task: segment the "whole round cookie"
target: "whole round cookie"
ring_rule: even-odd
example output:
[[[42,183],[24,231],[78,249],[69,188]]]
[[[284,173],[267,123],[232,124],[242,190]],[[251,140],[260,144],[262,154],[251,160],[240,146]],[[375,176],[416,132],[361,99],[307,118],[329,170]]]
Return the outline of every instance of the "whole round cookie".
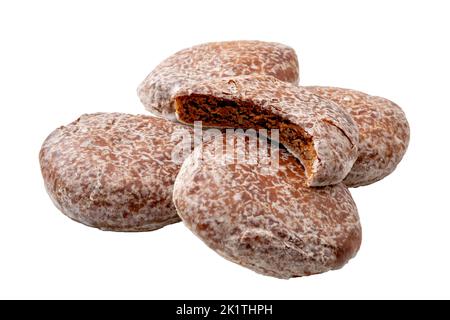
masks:
[[[365,93],[354,90],[330,87],[323,87],[316,86],[312,87],[305,87],[316,95],[333,101],[345,109],[353,118],[358,127],[359,131],[358,157],[351,170],[343,182],[350,187],[355,187],[368,185],[378,181],[392,173],[400,162],[406,151],[409,143],[410,135],[410,129],[405,114],[400,107],[390,100],[380,97],[372,96]]]
[[[308,188],[301,164],[285,150],[270,147],[268,153],[273,162],[266,161],[249,147],[252,135],[235,133],[227,136],[227,146],[224,152],[213,142],[203,144],[201,148],[197,148],[185,161],[175,182],[174,191],[174,202],[178,212],[187,227],[212,249],[227,259],[262,274],[280,278],[287,278],[312,275],[340,268],[356,255],[361,243],[361,229],[356,206],[347,188],[342,184],[317,188]],[[273,156],[277,149],[279,153],[277,158]]]
[[[273,76],[281,80],[297,84],[299,77],[299,68],[296,54],[293,49],[285,45],[277,43],[257,41],[228,41],[226,42],[215,42],[203,44],[179,51],[162,62],[148,75],[138,88],[138,95],[147,110],[153,113],[167,118],[171,120],[176,120],[172,98],[180,87],[187,86],[198,81],[238,75],[264,74]]]
[[[182,125],[154,117],[113,113],[96,113],[82,116],[71,124],[58,128],[45,140],[39,155],[41,169],[47,191],[56,206],[67,216],[86,225],[106,230],[117,231],[147,231],[157,229],[169,224],[180,221],[172,202],[173,184],[182,162],[191,149],[190,141],[192,130]]]

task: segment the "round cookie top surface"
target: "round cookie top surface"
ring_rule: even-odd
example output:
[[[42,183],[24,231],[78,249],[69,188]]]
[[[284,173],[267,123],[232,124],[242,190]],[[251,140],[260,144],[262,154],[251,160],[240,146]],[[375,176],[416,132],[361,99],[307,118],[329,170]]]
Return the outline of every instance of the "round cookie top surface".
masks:
[[[56,129],[45,141],[40,152],[40,164],[47,191],[58,208],[69,217],[84,224],[106,230],[123,231],[144,231],[156,229],[179,220],[172,202],[172,187],[185,153],[175,153],[183,147],[190,148],[182,145],[184,135],[190,135],[192,130],[187,127],[154,117],[113,113],[85,114],[71,124]]]
[[[257,41],[228,41],[226,42],[215,42],[203,44],[179,51],[162,62],[148,75],[138,88],[138,94],[146,109],[154,113],[165,117],[171,120],[175,120],[173,103],[172,98],[179,88],[198,81],[229,76],[257,74],[264,74],[271,75],[283,81],[297,84],[299,79],[299,67],[295,50],[285,45],[277,43]]]
[[[357,187],[371,184],[380,180],[392,173],[400,162],[407,150],[410,137],[410,128],[404,112],[398,105],[391,101],[382,97],[372,96],[362,92],[348,89],[329,87],[312,86],[304,88],[323,98],[329,99],[345,109],[353,118],[359,129],[358,157],[350,172],[344,181],[345,184],[350,187]]]
[[[187,158],[181,169],[174,186],[174,203],[185,225],[211,248],[227,259],[260,273],[280,278],[287,278],[315,274],[342,267],[351,258],[357,253],[361,242],[361,230],[357,209],[347,188],[342,184],[317,188],[308,188],[301,164],[284,149],[269,148],[271,163],[259,156],[249,148],[250,143],[245,141],[252,135],[236,133],[227,137],[228,141],[226,152],[219,152],[216,143],[204,143],[202,149],[198,148]],[[228,144],[234,145],[234,149],[228,149]],[[274,156],[278,150],[278,161]]]

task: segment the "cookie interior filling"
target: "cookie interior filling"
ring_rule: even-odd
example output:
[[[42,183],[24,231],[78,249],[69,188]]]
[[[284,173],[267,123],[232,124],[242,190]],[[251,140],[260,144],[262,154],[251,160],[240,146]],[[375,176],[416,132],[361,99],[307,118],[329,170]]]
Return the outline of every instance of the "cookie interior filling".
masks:
[[[285,119],[280,116],[263,109],[254,103],[241,100],[234,100],[218,98],[213,96],[192,94],[188,96],[181,96],[176,98],[175,105],[177,116],[180,121],[188,124],[192,124],[196,121],[202,121],[202,125],[206,127],[234,128],[253,129],[279,129],[280,135],[280,142],[288,148],[295,151],[300,159],[309,177],[312,173],[312,165],[317,156],[311,136],[300,127]]]

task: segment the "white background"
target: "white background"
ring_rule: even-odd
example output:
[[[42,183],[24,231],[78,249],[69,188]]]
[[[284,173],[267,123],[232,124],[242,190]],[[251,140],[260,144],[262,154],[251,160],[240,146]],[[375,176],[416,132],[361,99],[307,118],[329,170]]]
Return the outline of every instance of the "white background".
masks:
[[[1,150],[0,165],[0,298],[252,298],[256,299],[349,298],[450,298],[450,265],[449,154],[450,82],[449,1],[257,1],[163,1],[0,1],[0,109]],[[136,95],[136,86],[161,60],[180,49],[204,42],[236,39],[255,39],[285,43],[297,49],[301,66],[301,83],[307,85],[329,85],[353,88],[392,99],[404,108],[411,125],[411,141],[409,150],[395,173],[377,184],[352,191],[359,208],[364,234],[363,245],[357,257],[341,270],[306,278],[282,280],[262,276],[225,260],[210,250],[180,223],[152,233],[128,234],[102,232],[73,222],[57,211],[45,192],[39,168],[38,155],[41,143],[52,130],[77,118],[80,114],[100,111],[145,112]]]

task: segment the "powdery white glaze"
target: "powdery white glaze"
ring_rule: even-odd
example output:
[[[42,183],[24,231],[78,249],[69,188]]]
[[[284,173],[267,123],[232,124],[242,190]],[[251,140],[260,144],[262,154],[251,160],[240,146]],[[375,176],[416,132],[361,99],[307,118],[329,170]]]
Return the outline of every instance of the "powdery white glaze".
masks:
[[[339,183],[346,177],[353,165],[358,155],[358,128],[349,114],[333,102],[319,97],[304,89],[292,84],[280,81],[270,76],[236,76],[194,83],[180,89],[174,98],[196,95],[204,95],[224,99],[232,100],[237,102],[242,101],[256,105],[260,108],[291,122],[311,136],[316,154],[311,172],[307,172],[309,186],[321,186]],[[301,160],[301,148],[294,146],[284,139],[281,132],[280,142],[295,156]],[[180,123],[188,121],[176,113]],[[202,120],[200,115],[196,120]]]
[[[342,267],[350,259],[356,255],[361,243],[361,229],[357,209],[347,188],[342,184],[317,188],[308,188],[301,164],[285,150],[280,150],[279,163],[279,170],[264,170],[268,167],[257,160],[256,153],[247,151],[248,146],[236,142],[245,135],[235,133],[231,140],[236,152],[228,153],[215,152],[215,143],[203,144],[202,148],[196,148],[184,163],[176,179],[174,187],[174,202],[178,212],[187,227],[211,248],[227,259],[262,274],[280,278],[287,278],[317,274]],[[242,163],[235,159],[242,159],[242,153],[247,156],[248,162]]]
[[[384,98],[369,95],[358,91],[347,89],[328,87],[316,87],[305,87],[315,94],[323,98],[329,99],[335,102],[351,114],[359,129],[359,155],[349,174],[344,181],[347,186],[352,187],[364,186],[379,181],[394,171],[406,152],[409,143],[410,135],[410,130],[408,122],[404,113],[400,107],[393,102]]]
[[[173,102],[172,98],[179,88],[204,80],[237,75],[264,74],[271,75],[281,80],[297,84],[299,79],[299,69],[297,57],[295,51],[290,47],[277,43],[257,41],[230,41],[226,42],[215,42],[198,45],[178,52],[165,60],[150,73],[138,88],[138,95],[147,110],[153,113],[171,120],[175,120]]]
[[[46,188],[55,205],[67,216],[86,225],[106,230],[121,231],[147,231],[157,229],[169,224],[180,221],[172,202],[173,183],[181,165],[172,161],[172,151],[180,139],[176,139],[177,134],[192,134],[192,130],[185,126],[154,117],[129,115],[116,113],[96,113],[82,116],[73,123],[56,129],[45,141],[40,152],[40,164]]]

